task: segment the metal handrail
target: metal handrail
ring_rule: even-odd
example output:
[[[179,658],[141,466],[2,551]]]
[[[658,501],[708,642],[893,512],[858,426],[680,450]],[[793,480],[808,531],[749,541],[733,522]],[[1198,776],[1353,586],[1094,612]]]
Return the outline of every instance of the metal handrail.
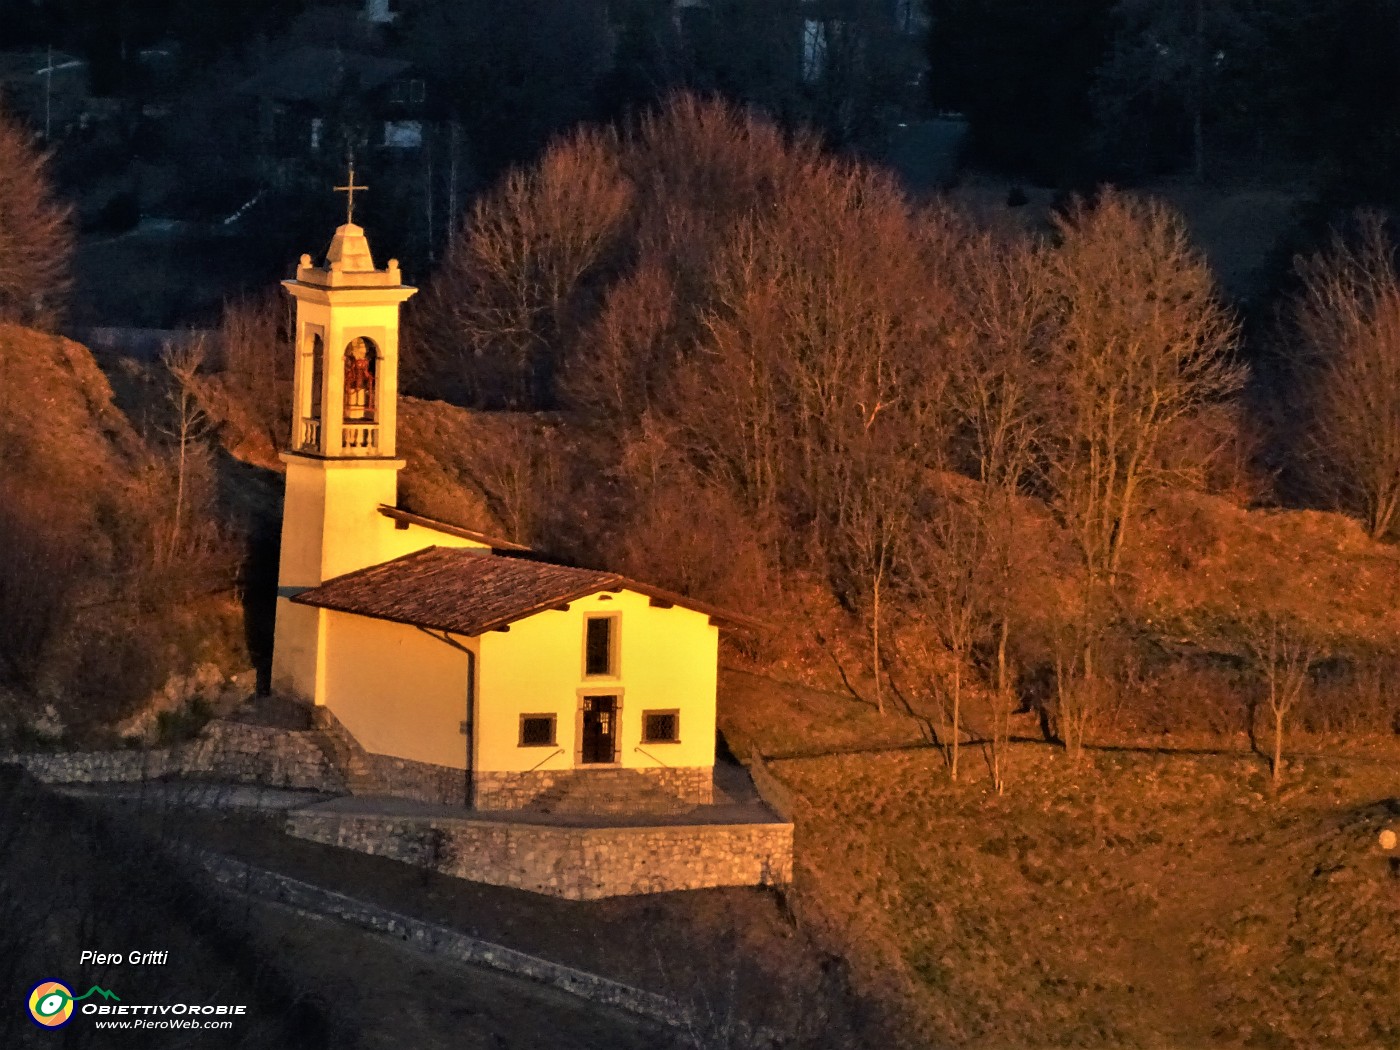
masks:
[[[655,756],[638,745],[634,747],[634,751],[642,754],[656,762],[664,768],[672,768],[669,764]]]
[[[526,772],[532,772],[536,770],[542,765],[557,756],[565,753],[564,748],[557,748],[556,750],[539,761]]]

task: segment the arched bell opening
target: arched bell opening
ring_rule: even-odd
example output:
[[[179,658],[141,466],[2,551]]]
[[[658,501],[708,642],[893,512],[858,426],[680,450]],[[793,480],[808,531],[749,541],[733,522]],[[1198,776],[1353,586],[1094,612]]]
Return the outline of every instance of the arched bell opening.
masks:
[[[346,450],[373,451],[378,447],[378,400],[380,352],[374,341],[366,337],[356,337],[347,344],[344,354],[343,413],[342,445]]]
[[[309,333],[303,342],[303,356],[300,373],[303,385],[300,394],[298,429],[296,437],[296,448],[308,451],[322,451],[324,364],[324,341],[319,333]]]

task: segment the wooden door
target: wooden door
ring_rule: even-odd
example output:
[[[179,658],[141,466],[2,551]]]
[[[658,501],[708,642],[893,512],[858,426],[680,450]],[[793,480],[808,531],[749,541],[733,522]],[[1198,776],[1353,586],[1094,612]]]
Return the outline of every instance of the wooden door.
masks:
[[[617,729],[617,696],[589,696],[583,700],[582,746],[581,761],[585,763],[611,763],[615,761],[615,749]]]

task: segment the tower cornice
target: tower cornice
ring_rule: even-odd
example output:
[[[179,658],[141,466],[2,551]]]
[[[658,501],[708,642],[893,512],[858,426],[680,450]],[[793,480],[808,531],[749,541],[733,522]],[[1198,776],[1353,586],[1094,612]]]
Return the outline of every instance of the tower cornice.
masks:
[[[300,267],[297,279],[289,279],[281,282],[288,292],[297,299],[322,305],[395,305],[403,302],[418,292],[418,288],[400,283],[367,286],[360,284],[325,285],[303,280]]]

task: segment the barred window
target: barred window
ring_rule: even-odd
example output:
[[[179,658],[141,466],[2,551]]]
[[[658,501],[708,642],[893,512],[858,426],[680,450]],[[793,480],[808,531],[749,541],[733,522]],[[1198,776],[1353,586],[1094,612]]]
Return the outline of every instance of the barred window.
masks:
[[[679,738],[679,711],[647,711],[643,713],[643,743],[677,742]]]
[[[556,742],[556,719],[554,715],[522,715],[520,722],[520,747],[542,746],[554,746]]]

